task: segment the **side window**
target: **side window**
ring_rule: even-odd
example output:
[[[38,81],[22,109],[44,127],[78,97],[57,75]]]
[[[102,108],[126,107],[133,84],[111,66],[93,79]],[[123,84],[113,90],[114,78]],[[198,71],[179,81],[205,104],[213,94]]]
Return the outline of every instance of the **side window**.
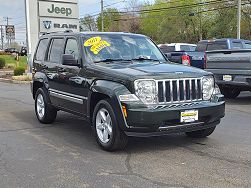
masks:
[[[207,47],[207,44],[205,43],[199,43],[196,48],[195,51],[205,52]]]
[[[251,49],[251,43],[245,43],[245,48],[247,49]]]
[[[37,51],[35,56],[35,60],[42,61],[44,60],[45,55],[48,43],[48,39],[41,39],[38,45]]]
[[[243,47],[242,43],[240,42],[234,42],[232,43],[233,45],[233,49],[242,49]]]
[[[74,39],[68,39],[66,43],[65,54],[72,54],[75,58],[76,59],[80,58],[79,57],[79,50],[77,41]]]
[[[64,39],[62,38],[54,38],[56,39],[52,39],[51,44],[50,53],[48,57],[48,61],[55,63],[60,63],[62,54],[63,54],[64,46]]]

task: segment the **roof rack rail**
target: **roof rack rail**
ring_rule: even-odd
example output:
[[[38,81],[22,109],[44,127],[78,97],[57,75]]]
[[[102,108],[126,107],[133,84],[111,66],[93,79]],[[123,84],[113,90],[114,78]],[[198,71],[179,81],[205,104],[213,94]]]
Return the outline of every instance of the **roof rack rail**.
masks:
[[[50,32],[44,32],[40,34],[43,35],[44,35],[56,33],[72,33],[74,31],[70,30],[66,30],[64,31]]]

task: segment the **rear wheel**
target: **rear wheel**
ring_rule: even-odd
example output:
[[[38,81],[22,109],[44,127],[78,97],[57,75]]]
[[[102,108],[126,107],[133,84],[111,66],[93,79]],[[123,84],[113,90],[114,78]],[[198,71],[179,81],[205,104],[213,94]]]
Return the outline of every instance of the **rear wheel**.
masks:
[[[95,136],[98,143],[101,147],[103,149],[108,151],[112,151],[122,149],[126,146],[128,138],[127,137],[124,132],[120,129],[113,109],[109,99],[104,99],[106,100],[101,100],[96,106],[94,110],[92,123],[93,122]]]
[[[222,93],[225,97],[226,98],[230,99],[234,99],[239,96],[240,92],[241,92],[240,90],[236,88],[226,87],[220,87],[220,89]]]
[[[187,136],[193,138],[204,138],[212,134],[214,131],[216,127],[211,127],[213,128],[210,128],[202,130],[197,131],[189,132],[186,133]]]
[[[57,114],[57,110],[52,106],[51,106],[50,102],[49,97],[46,91],[43,90],[45,89],[39,88],[36,93],[35,98],[35,110],[37,118],[41,123],[46,124],[53,123],[56,118]]]

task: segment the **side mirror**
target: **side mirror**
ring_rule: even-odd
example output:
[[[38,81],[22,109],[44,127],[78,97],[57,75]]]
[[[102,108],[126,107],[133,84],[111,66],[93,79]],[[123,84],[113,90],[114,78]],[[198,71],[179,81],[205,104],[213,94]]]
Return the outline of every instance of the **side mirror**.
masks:
[[[75,66],[79,66],[80,64],[79,65],[78,60],[76,60],[74,56],[70,54],[63,54],[62,57],[62,65]]]

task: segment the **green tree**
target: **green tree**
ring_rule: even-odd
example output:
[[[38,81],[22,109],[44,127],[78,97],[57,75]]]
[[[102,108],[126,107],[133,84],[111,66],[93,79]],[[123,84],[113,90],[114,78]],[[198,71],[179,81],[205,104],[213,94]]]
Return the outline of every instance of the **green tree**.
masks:
[[[242,12],[241,29],[241,38],[251,40],[251,5],[249,4],[248,4],[244,6],[243,5]],[[251,3],[251,0],[249,0],[249,3]]]
[[[237,29],[236,25],[237,21],[237,9],[235,8],[236,2],[232,1],[228,1],[230,2],[225,2],[220,4],[220,5],[213,7],[215,8],[214,15],[212,18],[210,27],[208,27],[208,33],[207,38],[236,38]]]
[[[151,37],[159,43],[182,42],[190,42],[197,41],[198,35],[198,23],[196,16],[191,16],[189,15],[197,10],[196,6],[190,6],[197,3],[195,0],[178,1],[174,0],[170,0],[169,2],[158,0],[156,0],[155,4],[151,5],[146,5],[143,9],[141,16],[141,32]],[[148,10],[148,12],[144,10]]]

